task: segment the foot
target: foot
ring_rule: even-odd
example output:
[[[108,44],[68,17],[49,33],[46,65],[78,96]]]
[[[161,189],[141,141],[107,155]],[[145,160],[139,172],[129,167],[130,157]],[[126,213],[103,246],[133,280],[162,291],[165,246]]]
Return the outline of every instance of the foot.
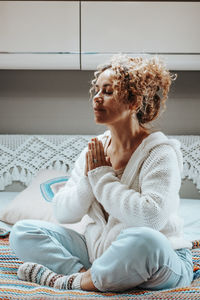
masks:
[[[31,282],[59,289],[63,289],[67,290],[74,289],[81,289],[80,284],[81,278],[83,274],[81,273],[76,273],[69,275],[56,274],[54,272],[42,265],[35,263],[26,262],[20,266],[17,272],[17,274],[18,278],[22,280]]]

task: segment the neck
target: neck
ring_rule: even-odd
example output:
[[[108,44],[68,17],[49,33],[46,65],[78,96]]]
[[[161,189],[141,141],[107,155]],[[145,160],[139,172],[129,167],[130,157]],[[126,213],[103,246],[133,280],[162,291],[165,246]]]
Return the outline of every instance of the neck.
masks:
[[[111,143],[112,149],[118,152],[118,151],[122,150],[126,151],[132,149],[146,137],[149,133],[147,129],[142,129],[137,120],[132,119],[127,121],[121,122],[117,124],[112,124],[108,125],[108,129],[110,130],[111,134]]]

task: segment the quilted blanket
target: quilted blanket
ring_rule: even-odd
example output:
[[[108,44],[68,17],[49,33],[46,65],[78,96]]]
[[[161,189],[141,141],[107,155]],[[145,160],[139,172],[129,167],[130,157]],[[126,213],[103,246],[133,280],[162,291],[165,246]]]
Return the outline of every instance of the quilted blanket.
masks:
[[[7,236],[6,238],[0,238],[0,299],[20,299],[18,300],[27,299],[55,299],[62,300],[73,299],[139,299],[163,299],[200,299],[200,253],[199,242],[194,242],[192,251],[194,266],[194,279],[191,285],[182,288],[168,289],[160,291],[155,291],[135,289],[122,293],[112,293],[90,292],[75,290],[71,291],[59,290],[53,288],[41,286],[33,283],[18,280],[16,275],[18,267],[22,263],[12,252],[9,246],[9,240]]]

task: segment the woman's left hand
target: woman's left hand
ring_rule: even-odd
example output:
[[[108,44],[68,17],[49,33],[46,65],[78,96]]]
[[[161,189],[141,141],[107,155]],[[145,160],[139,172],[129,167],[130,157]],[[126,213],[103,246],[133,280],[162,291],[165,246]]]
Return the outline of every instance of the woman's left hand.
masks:
[[[104,155],[104,150],[102,142],[97,139],[98,138],[93,138],[88,144],[88,150],[86,153],[86,162],[85,171],[85,175],[87,175],[88,171],[90,171],[98,167],[103,166],[111,166],[110,160],[106,158],[105,153]]]

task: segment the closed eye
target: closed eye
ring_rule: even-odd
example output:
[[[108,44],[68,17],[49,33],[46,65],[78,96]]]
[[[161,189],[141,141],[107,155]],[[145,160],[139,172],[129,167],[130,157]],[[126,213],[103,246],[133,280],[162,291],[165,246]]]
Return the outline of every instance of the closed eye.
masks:
[[[113,91],[103,91],[104,94],[108,94],[109,95],[113,94]],[[99,91],[95,91],[94,93],[95,95],[98,94]]]
[[[103,90],[102,93],[105,94],[109,95],[113,94],[113,91],[109,91]],[[95,90],[94,95],[98,94],[99,92],[99,90]]]

